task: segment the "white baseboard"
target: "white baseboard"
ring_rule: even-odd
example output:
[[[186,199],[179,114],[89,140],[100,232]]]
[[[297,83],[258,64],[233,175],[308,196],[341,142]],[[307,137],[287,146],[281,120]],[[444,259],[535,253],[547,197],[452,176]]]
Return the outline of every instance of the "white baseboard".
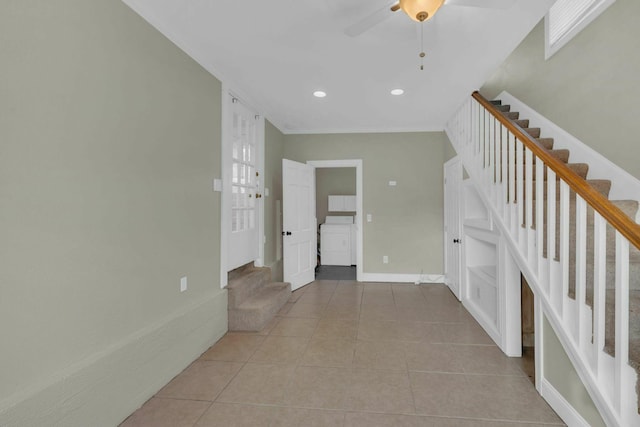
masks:
[[[360,281],[365,282],[380,282],[403,283],[444,283],[444,275],[440,274],[407,274],[385,273],[363,273]]]
[[[227,332],[227,290],[221,290],[127,337],[121,341],[57,373],[26,390],[19,392],[0,402],[0,425],[4,427],[42,426],[55,427],[115,426],[120,423]]]
[[[549,381],[542,377],[540,387],[540,393],[542,396],[548,403],[551,407],[566,424],[571,427],[590,427],[590,424],[567,402],[561,394],[553,387]]]

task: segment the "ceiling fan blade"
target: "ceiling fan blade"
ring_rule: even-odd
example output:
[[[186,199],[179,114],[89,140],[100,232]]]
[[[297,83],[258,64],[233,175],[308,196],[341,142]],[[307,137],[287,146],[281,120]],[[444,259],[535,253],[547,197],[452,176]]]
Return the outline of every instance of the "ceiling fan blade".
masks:
[[[350,26],[345,29],[345,34],[351,37],[355,37],[363,33],[371,28],[387,19],[392,15],[390,11],[394,11],[395,5],[390,7],[389,5],[385,5],[385,6],[379,9],[368,15],[356,23]]]
[[[514,0],[447,0],[445,4],[448,5],[462,6],[483,8],[498,9],[507,9],[514,5]]]

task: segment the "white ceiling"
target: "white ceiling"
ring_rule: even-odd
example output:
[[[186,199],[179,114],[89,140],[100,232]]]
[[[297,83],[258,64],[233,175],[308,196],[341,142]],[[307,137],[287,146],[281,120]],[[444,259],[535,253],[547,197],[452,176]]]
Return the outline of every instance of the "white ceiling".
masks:
[[[449,0],[434,17],[424,24],[424,46],[426,53],[423,72],[419,70],[420,58],[419,25],[402,12],[389,12],[389,17],[358,36],[349,37],[344,30],[378,10],[394,3],[388,0],[226,0],[123,0],[131,7],[225,84],[231,90],[265,116],[284,133],[381,132],[442,130],[445,122],[472,91],[478,89],[544,15],[554,0],[465,0],[509,6],[505,8],[484,8],[455,5],[456,0]],[[328,96],[320,100],[311,95],[317,88],[326,91]],[[394,97],[389,93],[392,88],[403,88],[406,94]]]

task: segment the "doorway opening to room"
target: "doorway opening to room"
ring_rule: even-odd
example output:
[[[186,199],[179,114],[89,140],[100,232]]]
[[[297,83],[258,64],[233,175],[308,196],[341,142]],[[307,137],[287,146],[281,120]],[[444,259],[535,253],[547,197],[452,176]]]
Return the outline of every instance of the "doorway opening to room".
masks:
[[[304,164],[283,158],[283,271],[284,281],[292,283],[292,289],[296,289],[309,283],[315,279],[315,267],[321,263],[318,257],[322,258],[322,251],[319,252],[317,241],[321,230],[320,224],[325,224],[328,215],[333,222],[336,217],[350,215],[329,215],[329,199],[326,197],[327,213],[322,221],[316,209],[317,194],[316,189],[316,172],[328,168],[347,168],[355,171],[355,208],[351,205],[333,209],[335,214],[351,212],[352,229],[354,233],[355,249],[355,280],[360,281],[363,275],[363,226],[362,221],[363,165],[361,159],[330,160],[310,160]],[[353,203],[353,199],[333,200],[333,203]],[[351,258],[342,267],[350,268],[353,263]],[[351,234],[347,243],[352,244]],[[351,246],[347,252],[351,255]],[[324,255],[326,263],[327,257],[326,251]],[[325,243],[325,249],[330,246]]]
[[[523,275],[521,275],[521,324],[522,354],[521,363],[522,368],[532,383],[535,385],[535,339],[534,294]]]
[[[356,167],[327,167],[325,168],[316,168],[316,216],[318,224],[317,264],[315,274],[316,280],[356,280],[357,251],[356,234]]]
[[[316,169],[316,211],[318,239],[316,280],[358,280],[362,275],[363,254],[362,245],[362,181],[362,159],[351,159],[347,160],[328,160],[308,161],[307,163]]]

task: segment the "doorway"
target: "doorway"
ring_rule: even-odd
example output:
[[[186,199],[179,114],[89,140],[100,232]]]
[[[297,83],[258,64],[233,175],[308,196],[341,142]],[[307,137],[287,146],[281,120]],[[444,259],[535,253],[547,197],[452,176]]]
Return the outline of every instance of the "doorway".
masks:
[[[263,266],[264,248],[261,237],[264,233],[264,206],[262,202],[263,187],[265,123],[264,118],[225,87],[222,103],[222,151],[221,155],[222,171],[221,225],[220,284],[222,288],[227,285],[227,272],[252,262],[257,266]]]
[[[523,275],[521,275],[521,325],[522,351],[521,366],[531,382],[535,385],[535,322],[535,315],[534,294]]]
[[[363,252],[362,247],[363,223],[362,218],[363,168],[361,159],[348,159],[344,160],[314,160],[306,162],[316,168],[316,206],[318,206],[316,213],[318,224],[326,223],[326,217],[353,216],[351,244],[355,245],[355,260],[348,265],[337,266],[321,265],[321,250],[319,254],[319,267],[316,273],[316,279],[345,280],[360,280],[363,273]],[[331,212],[328,205],[328,197],[331,192],[337,192],[339,196],[344,195],[355,196],[355,209],[349,206],[347,211],[337,210]],[[318,230],[318,241],[322,240],[320,234],[321,230],[319,225]],[[319,183],[318,178],[325,182]],[[334,182],[344,180],[344,182]]]
[[[316,216],[318,224],[317,235],[318,235],[317,264],[315,271],[315,280],[356,280],[356,252],[357,248],[355,224],[356,208],[356,167],[328,168],[316,168]]]

